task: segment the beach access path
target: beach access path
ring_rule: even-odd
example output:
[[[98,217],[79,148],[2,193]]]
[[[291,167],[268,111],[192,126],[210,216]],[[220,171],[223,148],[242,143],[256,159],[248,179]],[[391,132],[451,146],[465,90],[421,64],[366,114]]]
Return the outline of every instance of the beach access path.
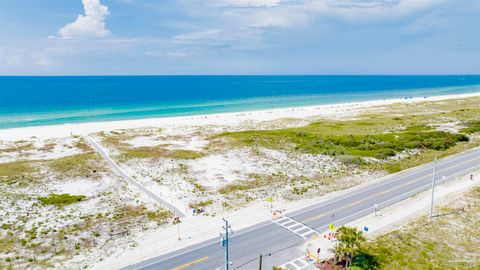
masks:
[[[98,143],[95,139],[90,136],[87,136],[88,140],[94,148],[109,165],[116,173],[147,195],[149,197],[157,202],[164,207],[172,211],[176,216],[181,217],[185,217],[184,213],[174,206],[158,196],[150,190],[130,176],[123,170],[120,167],[108,154],[108,150]]]

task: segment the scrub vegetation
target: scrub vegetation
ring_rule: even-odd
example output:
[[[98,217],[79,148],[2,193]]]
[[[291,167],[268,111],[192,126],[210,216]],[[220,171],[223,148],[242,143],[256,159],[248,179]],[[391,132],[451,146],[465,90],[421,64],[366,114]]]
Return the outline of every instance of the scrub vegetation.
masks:
[[[436,215],[433,219],[423,216],[415,219],[406,224],[402,228],[366,241],[362,232],[355,228],[342,226],[336,229],[338,243],[330,250],[335,254],[333,258],[321,263],[319,269],[375,270],[388,270],[392,269],[405,270],[419,270],[436,269],[467,270],[480,269],[480,238],[478,234],[478,225],[480,221],[480,187],[476,187],[465,195],[448,205],[436,209]]]
[[[341,121],[323,120],[317,120],[305,126],[281,129],[267,130],[251,130],[232,132],[225,132],[212,137],[212,142],[209,147],[213,150],[235,147],[240,148],[266,148],[300,153],[331,156],[346,164],[358,166],[368,169],[383,170],[392,173],[431,161],[435,155],[439,157],[456,153],[478,145],[478,133],[480,129],[480,109],[477,109],[480,99],[477,104],[468,102],[469,107],[459,110],[445,111],[426,114],[417,114],[404,108],[401,114],[397,111],[389,115],[365,114],[354,120]],[[441,129],[444,124],[458,126],[456,131]],[[455,100],[448,103],[455,103],[460,101]],[[420,112],[424,105],[420,104]],[[435,108],[435,103],[429,105]]]

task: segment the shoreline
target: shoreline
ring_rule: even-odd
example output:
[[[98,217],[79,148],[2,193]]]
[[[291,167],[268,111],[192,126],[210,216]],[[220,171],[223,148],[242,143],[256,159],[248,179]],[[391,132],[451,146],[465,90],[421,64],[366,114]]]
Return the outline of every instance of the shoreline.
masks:
[[[220,113],[183,116],[147,118],[140,119],[86,122],[80,123],[22,127],[0,129],[0,140],[13,140],[24,139],[34,137],[47,139],[65,137],[75,135],[84,136],[95,132],[125,129],[150,128],[155,127],[173,127],[211,125],[234,125],[249,121],[259,122],[285,118],[306,118],[318,116],[334,115],[340,111],[354,111],[358,109],[398,103],[413,103],[425,101],[437,101],[450,99],[474,97],[480,96],[480,92],[472,93],[411,98],[407,99],[389,99],[329,104],[289,107],[270,109]],[[329,110],[334,107],[336,110]]]

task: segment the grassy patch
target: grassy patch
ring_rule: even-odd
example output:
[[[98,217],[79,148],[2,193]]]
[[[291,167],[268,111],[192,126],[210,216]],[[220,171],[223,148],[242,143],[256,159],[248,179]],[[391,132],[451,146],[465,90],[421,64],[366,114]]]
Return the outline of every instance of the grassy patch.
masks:
[[[228,184],[218,189],[219,194],[229,194],[231,193],[245,191],[257,188],[258,187],[264,185],[257,179],[250,181],[241,181],[234,183]]]
[[[23,151],[25,151],[34,150],[35,148],[33,143],[31,142],[25,141],[21,140],[23,141],[16,141],[14,144],[14,146],[2,149],[0,149],[0,153],[12,153],[16,152],[19,153]]]
[[[32,181],[32,180],[37,179],[33,175],[33,173],[37,172],[37,169],[31,166],[30,162],[13,162],[9,163],[0,163],[0,183],[2,182],[10,185],[13,184],[25,185]]]
[[[213,204],[213,200],[207,200],[205,201],[193,202],[189,203],[189,207],[193,209],[203,208],[205,207]]]
[[[180,149],[176,150],[172,150],[167,152],[167,156],[165,157],[176,159],[194,159],[203,157],[204,155],[202,152],[189,150],[183,150]]]
[[[8,234],[3,237],[0,237],[0,252],[3,253],[11,252],[13,249],[15,244],[18,240],[13,235],[9,234]]]
[[[155,221],[159,224],[168,223],[169,219],[173,217],[173,213],[171,211],[164,209],[152,210],[148,210],[145,206],[141,205],[140,206],[136,205],[125,205],[125,206],[118,208],[113,215],[113,220],[129,220],[143,216],[143,217],[147,216],[150,220]]]
[[[471,121],[465,123],[465,125],[468,126],[460,131],[466,133],[471,133],[480,132],[480,120],[475,120]]]
[[[102,171],[106,171],[102,160],[94,153],[82,153],[84,154],[79,154],[56,159],[48,162],[48,165],[56,172],[65,175],[76,177],[78,176],[83,177],[89,177],[95,175],[95,173]]]
[[[74,147],[83,151],[84,152],[92,152],[93,150],[89,144],[82,138],[80,139],[74,143]]]
[[[197,151],[185,150],[168,150],[161,147],[139,147],[137,148],[125,149],[121,151],[120,160],[124,161],[137,158],[161,158],[182,159],[194,159],[199,158],[205,155],[201,152]]]
[[[161,210],[151,211],[147,211],[145,212],[147,216],[150,220],[155,221],[159,224],[167,223],[169,219],[170,219],[173,217],[173,213],[171,211],[163,209],[159,209]]]
[[[66,206],[67,205],[82,201],[87,197],[83,195],[58,194],[50,194],[46,197],[39,197],[38,200],[42,203],[46,205],[54,205],[58,207]]]

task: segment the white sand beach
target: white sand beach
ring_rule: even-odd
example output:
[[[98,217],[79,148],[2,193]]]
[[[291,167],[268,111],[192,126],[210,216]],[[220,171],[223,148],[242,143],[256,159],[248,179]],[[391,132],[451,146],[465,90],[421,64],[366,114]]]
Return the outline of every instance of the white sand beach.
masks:
[[[242,123],[255,122],[262,122],[285,118],[295,118],[300,119],[318,116],[327,117],[332,119],[355,115],[361,110],[397,103],[414,103],[424,101],[436,101],[449,99],[475,97],[480,95],[480,93],[437,96],[419,98],[399,99],[393,99],[346,103],[328,105],[293,107],[265,110],[239,112],[175,117],[151,118],[132,120],[93,122],[44,126],[39,126],[5,129],[0,129],[0,139],[5,141],[26,139],[34,136],[38,138],[45,139],[67,137],[73,135],[85,135],[98,132],[122,129],[131,129],[152,127],[167,128],[173,128],[197,126],[222,125],[237,125]]]

